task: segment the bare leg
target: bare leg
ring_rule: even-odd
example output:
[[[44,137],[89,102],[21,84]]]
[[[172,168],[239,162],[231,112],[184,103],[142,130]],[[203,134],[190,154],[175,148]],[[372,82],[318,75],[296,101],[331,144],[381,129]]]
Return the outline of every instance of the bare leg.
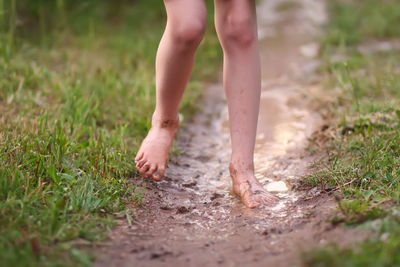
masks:
[[[245,205],[251,208],[257,207],[261,205],[270,205],[276,202],[277,198],[265,190],[254,176],[254,164],[253,159],[259,107],[261,82],[259,53],[257,35],[257,26],[254,0],[215,0],[215,6],[216,14],[215,21],[217,32],[223,48],[224,54],[224,87],[228,102],[232,151],[230,167],[230,171],[233,183],[233,192],[240,197]]]
[[[144,176],[148,178],[150,177],[157,181],[163,177],[165,171],[168,154],[178,128],[178,111],[180,102],[191,73],[193,66],[195,52],[203,37],[207,21],[207,12],[204,0],[164,0],[168,18],[166,28],[158,49],[156,60],[156,107],[152,119],[152,127],[147,136],[143,142],[135,159],[137,169]]]

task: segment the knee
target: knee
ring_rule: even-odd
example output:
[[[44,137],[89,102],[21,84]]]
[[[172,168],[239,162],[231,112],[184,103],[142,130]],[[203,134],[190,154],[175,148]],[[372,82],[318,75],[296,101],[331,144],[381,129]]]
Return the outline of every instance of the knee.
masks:
[[[172,28],[172,38],[174,43],[184,48],[193,48],[197,47],[200,43],[204,35],[206,28],[206,20],[191,20],[193,21],[182,22]]]
[[[252,17],[245,15],[240,15],[232,14],[227,17],[222,26],[220,30],[220,34],[223,42],[225,43],[225,47],[233,47],[231,46],[243,48],[248,47],[254,44],[257,40],[256,23]]]

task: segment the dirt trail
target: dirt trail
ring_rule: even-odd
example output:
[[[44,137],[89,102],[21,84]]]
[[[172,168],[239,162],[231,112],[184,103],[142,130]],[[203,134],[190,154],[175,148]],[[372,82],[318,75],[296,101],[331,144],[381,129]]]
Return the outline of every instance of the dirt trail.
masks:
[[[299,264],[299,253],[304,249],[331,241],[354,242],[356,238],[350,236],[347,230],[341,227],[334,228],[325,221],[332,216],[335,204],[331,196],[312,190],[307,192],[296,189],[297,180],[307,173],[307,167],[312,159],[304,150],[309,136],[321,126],[322,121],[316,112],[309,109],[311,98],[307,96],[318,88],[318,78],[315,74],[317,46],[312,41],[320,24],[324,21],[324,6],[321,0],[298,0],[294,1],[266,0],[258,5],[259,31],[263,66],[263,87],[255,158],[257,177],[269,191],[277,193],[282,200],[276,207],[251,210],[244,207],[231,193],[231,184],[228,172],[230,149],[226,106],[221,84],[210,86],[205,93],[203,112],[196,116],[179,134],[177,145],[181,153],[170,161],[165,180],[159,183],[146,182],[147,190],[142,207],[136,209],[136,218],[131,225],[124,219],[110,235],[110,240],[98,249],[96,266],[242,266],[294,266]]]

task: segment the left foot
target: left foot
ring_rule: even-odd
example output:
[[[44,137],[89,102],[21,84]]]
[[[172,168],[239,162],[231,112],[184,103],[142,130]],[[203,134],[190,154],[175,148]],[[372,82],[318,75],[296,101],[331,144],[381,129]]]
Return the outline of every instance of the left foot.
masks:
[[[256,208],[262,205],[268,206],[272,206],[276,204],[279,200],[277,197],[267,191],[259,182],[254,175],[253,171],[241,171],[233,166],[233,164],[230,164],[230,172],[232,180],[233,186],[233,193],[237,196],[242,200],[243,204],[249,208]]]

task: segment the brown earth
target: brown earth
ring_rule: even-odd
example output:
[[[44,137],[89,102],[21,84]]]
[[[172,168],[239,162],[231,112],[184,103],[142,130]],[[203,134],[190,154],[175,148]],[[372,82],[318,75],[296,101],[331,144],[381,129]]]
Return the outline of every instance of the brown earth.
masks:
[[[320,78],[316,74],[318,45],[312,41],[317,35],[320,24],[325,20],[324,2],[315,0],[298,0],[289,2],[280,0],[264,0],[258,7],[263,74],[263,87],[255,159],[257,177],[268,190],[277,194],[281,200],[277,206],[271,208],[247,209],[232,195],[228,167],[230,151],[226,105],[221,84],[209,86],[205,93],[201,112],[180,131],[177,142],[179,154],[172,157],[164,180],[158,183],[140,180],[146,191],[142,207],[133,207],[135,214],[131,221],[121,219],[118,226],[110,233],[108,241],[100,245],[96,251],[96,266],[290,266],[301,265],[300,253],[313,247],[335,242],[343,245],[352,243],[365,237],[365,232],[332,225],[329,221],[336,214],[336,204],[331,193],[318,191],[317,187],[306,191],[298,186],[301,177],[310,172],[308,167],[314,159],[306,150],[309,137],[321,128],[324,122],[318,111],[312,109],[321,95]]]

